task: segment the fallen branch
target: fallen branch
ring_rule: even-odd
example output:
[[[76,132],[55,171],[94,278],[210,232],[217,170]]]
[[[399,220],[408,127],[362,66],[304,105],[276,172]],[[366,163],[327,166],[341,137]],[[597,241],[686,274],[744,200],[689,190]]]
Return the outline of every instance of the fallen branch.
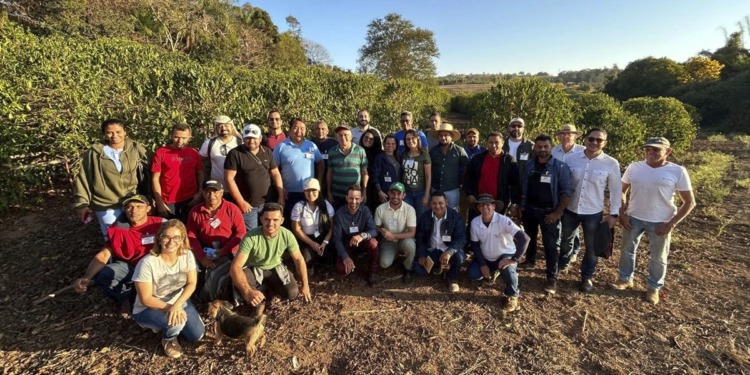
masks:
[[[375,310],[365,310],[353,311],[349,311],[341,312],[344,314],[348,314],[367,313],[371,313],[386,312],[400,310],[404,308],[400,307],[398,308],[387,309]]]
[[[53,298],[58,294],[60,294],[69,290],[69,289],[73,289],[73,285],[69,285],[52,293],[48,295],[38,299],[33,302],[33,306],[41,303],[49,299]]]
[[[458,375],[464,375],[472,372],[473,371],[486,361],[487,360],[482,359],[481,362],[478,357],[477,359],[473,365],[464,371],[460,374]]]
[[[586,325],[588,314],[588,310],[585,310],[585,313],[582,327],[582,331],[585,331]]]

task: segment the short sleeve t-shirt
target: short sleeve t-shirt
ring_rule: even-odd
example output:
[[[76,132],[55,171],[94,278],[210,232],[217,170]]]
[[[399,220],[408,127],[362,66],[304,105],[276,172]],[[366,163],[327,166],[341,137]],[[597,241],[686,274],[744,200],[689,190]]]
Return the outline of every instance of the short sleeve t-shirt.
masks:
[[[211,179],[216,179],[224,184],[224,165],[226,157],[229,151],[241,145],[238,137],[232,136],[228,142],[224,143],[221,139],[217,138],[214,142],[211,150],[208,150],[209,143],[211,142],[211,139],[207,139],[202,145],[199,151],[201,157],[209,158],[211,163]]]
[[[628,215],[643,221],[657,223],[669,221],[673,218],[677,211],[674,199],[675,192],[692,190],[691,180],[685,168],[670,162],[659,168],[650,167],[644,160],[629,165],[622,177],[622,182],[630,185],[630,197],[627,211]]]
[[[334,197],[345,197],[350,186],[354,184],[361,183],[361,170],[367,168],[368,162],[364,148],[353,143],[349,155],[344,155],[341,150],[340,146],[336,146],[329,151],[329,157],[327,163],[329,170],[332,170],[332,183],[331,190]]]
[[[320,207],[316,207],[314,212],[311,211],[306,201],[301,201],[296,203],[291,212],[291,220],[294,221],[299,222],[304,233],[309,236],[314,236],[319,223],[319,211]],[[335,213],[332,205],[327,200],[325,201],[329,217],[329,218],[333,219]]]
[[[264,235],[262,227],[256,227],[248,232],[240,242],[239,253],[249,256],[244,266],[251,267],[256,267],[265,270],[270,270],[282,263],[282,256],[286,250],[291,254],[299,251],[299,246],[292,232],[285,228],[281,227],[277,235],[272,238],[268,238]]]
[[[402,155],[402,181],[404,184],[406,189],[413,191],[420,191],[425,189],[425,165],[431,164],[431,158],[428,152],[421,152],[419,155],[412,157],[405,151]]]
[[[485,225],[481,216],[474,218],[471,223],[470,232],[471,241],[476,241],[480,243],[482,255],[487,261],[495,261],[503,255],[510,254],[515,254],[516,248],[513,240],[513,236],[522,229],[516,225],[510,218],[495,212],[489,226]]]
[[[187,282],[188,272],[196,269],[196,261],[190,249],[184,249],[183,254],[178,257],[177,262],[173,265],[166,264],[160,256],[147,255],[139,262],[134,271],[132,282],[139,282],[152,283],[152,295],[164,302],[170,304],[174,303],[180,296]],[[142,303],[138,295],[136,299],[133,310],[133,314],[137,314],[147,309]]]
[[[227,155],[224,166],[225,169],[236,171],[235,180],[239,191],[242,197],[252,206],[258,206],[265,203],[271,186],[270,171],[277,168],[271,149],[264,146],[259,146],[258,152],[254,155],[243,145],[230,151]]]
[[[198,190],[197,179],[196,173],[202,170],[203,168],[198,151],[190,147],[186,147],[182,149],[177,149],[170,146],[166,146],[157,150],[153,157],[151,172],[160,173],[159,179],[161,190],[161,196],[164,203],[168,204],[185,201],[193,197]]]

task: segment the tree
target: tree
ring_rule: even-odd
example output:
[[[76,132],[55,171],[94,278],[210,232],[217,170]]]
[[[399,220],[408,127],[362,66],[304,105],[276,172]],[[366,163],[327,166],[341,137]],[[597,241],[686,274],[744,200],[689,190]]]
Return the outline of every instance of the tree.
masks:
[[[300,22],[296,19],[296,17],[290,15],[285,18],[285,20],[289,29],[288,31],[293,37],[299,41],[301,41],[301,26]]]
[[[701,82],[716,81],[720,79],[721,72],[724,65],[712,59],[704,57],[692,57],[686,61],[683,65],[685,69],[685,75],[680,80],[684,83]]]
[[[274,47],[274,65],[277,67],[302,67],[306,65],[306,58],[304,49],[298,40],[289,32],[284,32],[279,35],[278,41]]]
[[[700,55],[717,61],[725,66],[721,74],[723,79],[732,75],[739,66],[750,62],[750,51],[744,47],[743,32],[745,31],[741,23],[740,26],[740,30],[731,34],[726,38],[725,45],[712,53],[706,50],[702,51]]]
[[[685,74],[684,67],[671,59],[665,58],[646,57],[629,63],[623,71],[612,81],[605,86],[605,92],[610,95],[620,100],[625,100],[636,97],[655,97],[666,96],[670,89],[680,84],[680,80]]]
[[[332,59],[329,53],[325,47],[318,43],[308,39],[302,39],[302,45],[305,51],[308,66],[315,66],[322,65],[324,66],[332,64]]]
[[[402,18],[400,14],[390,13],[383,18],[374,20],[369,24],[365,45],[359,50],[358,71],[361,73],[378,75],[382,78],[411,78],[421,80],[431,79],[437,74],[433,58],[440,57],[434,38],[433,32],[425,29],[417,28],[409,21]]]
[[[645,125],[647,130],[645,138],[657,136],[665,137],[670,141],[672,150],[673,148],[677,153],[687,150],[691,142],[697,135],[697,125],[694,121],[693,117],[682,102],[674,98],[655,98],[642,97],[631,99],[623,103],[623,108],[629,113],[633,115],[637,118]]]

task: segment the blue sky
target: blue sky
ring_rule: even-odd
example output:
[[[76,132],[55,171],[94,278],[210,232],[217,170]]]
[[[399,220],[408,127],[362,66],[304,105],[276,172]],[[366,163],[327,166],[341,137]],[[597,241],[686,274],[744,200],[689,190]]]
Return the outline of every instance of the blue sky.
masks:
[[[482,1],[474,0],[452,1],[384,0],[380,1],[306,0],[257,0],[250,3],[269,12],[281,32],[287,29],[285,17],[292,14],[302,24],[302,37],[318,42],[328,50],[335,64],[346,69],[356,69],[359,48],[364,44],[368,22],[392,12],[398,13],[419,27],[433,31],[441,55],[435,62],[439,76],[454,73],[515,73],[521,71],[534,73],[544,71],[554,75],[561,71],[617,65],[623,68],[631,61],[647,56],[666,57],[682,62],[703,49],[713,50],[723,45],[724,35],[719,27],[724,27],[730,32],[738,29],[737,24],[750,14],[750,0],[656,0],[644,1],[576,0]],[[745,40],[750,39],[750,34],[745,32]]]

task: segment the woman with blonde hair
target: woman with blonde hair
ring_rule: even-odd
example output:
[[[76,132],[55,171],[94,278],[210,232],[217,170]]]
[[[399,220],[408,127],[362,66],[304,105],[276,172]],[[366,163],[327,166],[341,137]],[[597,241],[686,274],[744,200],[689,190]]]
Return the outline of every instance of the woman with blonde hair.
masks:
[[[152,251],[139,262],[134,272],[133,279],[137,293],[136,301],[133,310],[133,318],[140,326],[162,332],[162,344],[168,357],[177,358],[181,356],[182,349],[177,340],[177,335],[190,342],[201,340],[205,331],[205,326],[194,306],[189,299],[196,287],[197,276],[195,259],[192,253],[184,224],[178,220],[173,219],[168,221],[160,228]]]

